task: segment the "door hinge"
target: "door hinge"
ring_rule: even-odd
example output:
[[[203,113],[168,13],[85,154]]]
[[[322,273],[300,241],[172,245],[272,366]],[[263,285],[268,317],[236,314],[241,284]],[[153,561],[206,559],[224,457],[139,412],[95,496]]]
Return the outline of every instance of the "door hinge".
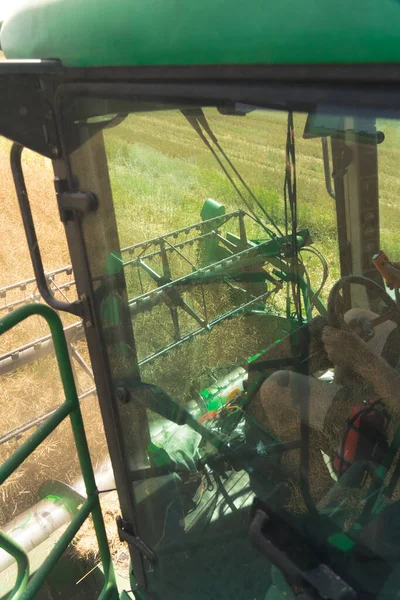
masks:
[[[116,520],[118,531],[120,541],[123,541],[136,548],[142,554],[153,564],[157,563],[157,558],[155,553],[153,551],[140,537],[136,535],[133,525],[128,521],[124,519],[119,515]]]
[[[81,191],[72,192],[67,190],[67,181],[56,178],[54,182],[56,191],[61,222],[65,223],[73,219],[76,214],[82,215],[95,210],[98,208],[98,198],[93,192]]]

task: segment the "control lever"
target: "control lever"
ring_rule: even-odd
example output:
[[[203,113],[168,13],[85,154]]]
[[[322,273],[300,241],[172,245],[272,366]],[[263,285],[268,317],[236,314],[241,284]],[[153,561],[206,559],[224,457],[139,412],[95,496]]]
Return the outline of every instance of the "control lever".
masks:
[[[353,588],[346,583],[341,577],[327,566],[319,561],[307,539],[297,530],[289,525],[285,520],[275,512],[273,517],[268,515],[269,511],[259,500],[255,499],[252,510],[252,518],[249,530],[250,540],[257,549],[282,572],[290,585],[300,588],[302,598],[306,600],[318,599],[323,600],[355,600],[357,595]],[[289,555],[293,551],[300,552],[302,562],[307,563],[304,568],[299,567]],[[287,548],[287,552],[276,546],[274,536]]]

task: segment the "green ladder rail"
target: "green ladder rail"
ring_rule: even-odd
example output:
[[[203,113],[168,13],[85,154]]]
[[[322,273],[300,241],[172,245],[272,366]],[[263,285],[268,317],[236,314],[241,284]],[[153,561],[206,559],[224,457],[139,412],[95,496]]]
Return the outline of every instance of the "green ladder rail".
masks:
[[[84,522],[90,515],[92,516],[105,577],[104,585],[98,600],[117,600],[119,596],[112,563],[93,470],[70,360],[61,321],[57,313],[47,305],[31,304],[20,308],[0,319],[0,336],[30,316],[39,315],[45,319],[50,329],[65,396],[65,400],[49,418],[0,466],[0,486],[13,473],[34,450],[52,433],[61,422],[69,416],[87,496],[81,507],[37,571],[30,578],[29,569],[29,560],[26,552],[8,536],[0,531],[0,548],[14,557],[17,562],[17,576],[15,584],[7,600],[32,600],[41,589],[51,570],[62,556]]]

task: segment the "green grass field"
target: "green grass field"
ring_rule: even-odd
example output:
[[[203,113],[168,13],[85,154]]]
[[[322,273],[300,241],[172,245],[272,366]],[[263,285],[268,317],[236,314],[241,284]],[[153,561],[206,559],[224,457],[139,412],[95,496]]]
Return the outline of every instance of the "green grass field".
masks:
[[[212,155],[183,116],[177,111],[130,115],[120,126],[106,131],[105,136],[120,235],[122,245],[130,244],[134,240],[142,240],[196,222],[205,199],[210,197],[224,204],[228,211],[245,207]],[[213,109],[206,109],[205,114],[221,145],[260,201],[280,227],[284,227],[283,187],[285,164],[286,115],[268,111],[256,111],[244,117],[223,116]],[[302,137],[306,115],[298,114],[295,118],[299,227],[311,227],[315,236],[315,244],[323,253],[329,262],[334,277],[338,275],[336,220],[334,201],[326,194],[320,139],[304,140]],[[400,259],[400,209],[397,202],[400,190],[400,175],[397,167],[400,156],[400,130],[397,122],[379,121],[377,126],[385,132],[385,142],[379,146],[379,177],[381,220],[381,245],[391,257]],[[260,235],[260,228],[256,227],[252,233]]]
[[[245,207],[211,153],[180,113],[176,111],[132,115],[118,127],[106,132],[107,147],[112,177],[113,190],[118,208],[118,217],[122,244],[133,239],[130,219],[134,216],[138,232],[133,237],[141,239],[195,222],[198,218],[204,200],[210,197],[226,205],[227,211]],[[221,116],[216,110],[208,109],[205,114],[222,147],[263,205],[281,227],[284,223],[283,200],[282,196],[285,162],[286,123],[285,115],[258,111],[243,117]],[[302,140],[299,134],[297,140],[298,178],[300,218],[300,225],[311,224],[317,235],[335,236],[335,218],[332,203],[325,192],[320,144],[319,140]],[[298,132],[302,133],[305,118],[301,115],[297,118]],[[148,224],[143,230],[143,220]]]

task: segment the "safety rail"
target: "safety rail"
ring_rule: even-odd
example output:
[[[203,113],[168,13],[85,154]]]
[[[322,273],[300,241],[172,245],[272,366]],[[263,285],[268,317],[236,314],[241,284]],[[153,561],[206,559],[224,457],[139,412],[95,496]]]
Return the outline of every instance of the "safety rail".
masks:
[[[29,579],[29,560],[26,552],[7,536],[0,532],[0,548],[14,557],[17,562],[18,570],[16,582],[7,600],[31,600],[39,592],[50,572],[67,548],[86,519],[91,515],[94,523],[100,555],[104,570],[105,582],[99,597],[102,600],[117,600],[118,592],[98,495],[79,403],[66,341],[61,321],[56,312],[48,306],[37,304],[32,304],[20,308],[0,319],[0,336],[19,323],[34,315],[42,316],[46,321],[50,329],[59,370],[65,396],[65,400],[38,428],[28,439],[24,441],[0,467],[0,486],[17,469],[56,428],[64,420],[69,416],[87,496],[84,502],[39,569]]]
[[[8,597],[8,600],[18,600],[21,596],[21,590],[25,589],[29,580],[29,562],[26,554],[21,547],[8,536],[4,532],[0,531],[0,547],[17,560],[17,576],[15,584]]]

